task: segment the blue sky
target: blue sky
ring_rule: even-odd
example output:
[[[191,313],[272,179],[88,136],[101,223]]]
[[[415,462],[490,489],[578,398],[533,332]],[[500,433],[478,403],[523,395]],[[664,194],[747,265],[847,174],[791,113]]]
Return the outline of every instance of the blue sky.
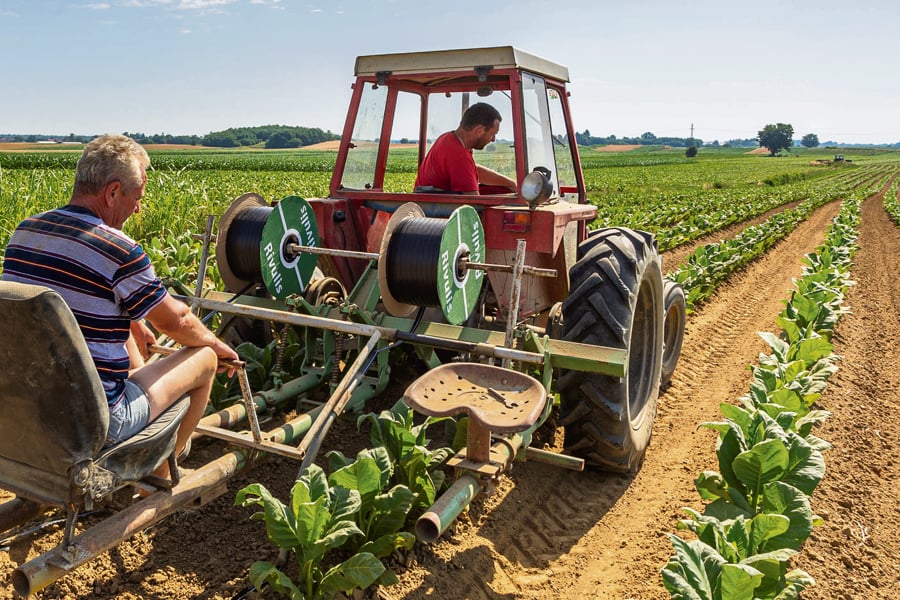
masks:
[[[813,132],[822,140],[877,144],[900,142],[900,78],[895,73],[900,60],[897,0],[736,1],[590,0],[448,0],[75,0],[0,0],[0,133],[93,134],[108,132],[202,134],[231,127],[277,124],[311,126],[341,132],[356,55],[461,47],[512,45],[566,65],[570,72],[575,127],[596,135],[637,136],[648,130],[658,136],[688,137],[693,122],[696,136],[707,141],[754,137],[766,123],[792,123],[796,139]]]

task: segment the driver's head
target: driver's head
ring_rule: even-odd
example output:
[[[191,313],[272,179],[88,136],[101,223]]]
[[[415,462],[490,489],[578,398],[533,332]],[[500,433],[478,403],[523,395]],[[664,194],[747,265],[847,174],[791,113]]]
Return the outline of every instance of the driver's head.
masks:
[[[479,125],[489,129],[493,126],[495,121],[501,122],[502,118],[498,110],[494,106],[481,102],[472,105],[465,111],[460,124],[462,128],[469,130]]]
[[[472,147],[480,150],[493,141],[499,129],[502,118],[498,110],[494,106],[482,102],[471,105],[464,113],[460,123],[460,127],[468,132],[475,134]]]

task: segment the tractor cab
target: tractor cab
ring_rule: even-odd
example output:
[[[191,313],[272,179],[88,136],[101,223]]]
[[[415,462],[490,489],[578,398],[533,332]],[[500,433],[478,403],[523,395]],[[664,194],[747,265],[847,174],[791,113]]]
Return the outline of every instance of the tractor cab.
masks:
[[[543,199],[585,203],[584,186],[570,119],[565,85],[568,81],[568,70],[562,66],[511,47],[365,56],[357,57],[352,99],[337,164],[331,184],[331,191],[335,196],[351,190],[409,192],[413,189],[396,189],[386,177],[387,165],[404,168],[417,168],[438,136],[457,127],[464,111],[477,101],[496,107],[502,118],[495,142],[473,153],[476,163],[493,169],[522,184],[528,174],[539,168],[551,185]],[[399,145],[415,145],[418,149],[417,163],[411,164]],[[534,189],[526,188],[501,200],[534,198]],[[508,190],[489,190],[486,195],[505,194]],[[495,203],[501,199],[494,198],[484,203]]]
[[[586,236],[585,223],[596,217],[596,209],[587,202],[566,88],[568,68],[510,46],[504,47],[359,56],[355,65],[355,82],[328,198],[315,207],[324,244],[377,252],[388,218],[402,203],[415,202],[428,217],[447,218],[460,204],[475,207],[485,228],[487,261],[511,265],[519,239],[526,241],[530,265],[554,269],[563,274],[559,282],[543,281],[523,295],[532,301],[522,308],[525,315],[540,312],[566,296],[565,278],[578,242]],[[482,187],[477,194],[442,193],[430,190],[415,190],[409,175],[417,172],[435,140],[442,134],[456,129],[465,110],[476,102],[490,103],[502,117],[494,142],[472,152],[475,162],[516,181],[516,190]],[[364,265],[335,263],[341,281],[357,281]],[[495,291],[508,289],[505,274],[489,274]],[[350,222],[333,223],[335,213]]]

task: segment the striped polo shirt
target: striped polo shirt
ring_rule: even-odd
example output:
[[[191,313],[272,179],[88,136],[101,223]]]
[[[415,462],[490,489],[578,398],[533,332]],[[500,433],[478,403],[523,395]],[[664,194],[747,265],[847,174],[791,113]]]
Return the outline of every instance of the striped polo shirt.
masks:
[[[27,218],[19,225],[10,239],[3,264],[2,280],[47,286],[58,291],[73,312],[102,381],[110,408],[116,407],[121,400],[130,363],[126,347],[131,321],[141,319],[165,298],[166,291],[141,246],[122,232],[108,225],[86,208],[71,205]]]

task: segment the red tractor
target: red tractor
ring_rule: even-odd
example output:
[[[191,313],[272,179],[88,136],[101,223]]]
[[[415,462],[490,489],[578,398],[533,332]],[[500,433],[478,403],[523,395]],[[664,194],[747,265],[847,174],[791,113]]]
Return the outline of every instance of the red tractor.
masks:
[[[684,325],[684,295],[676,284],[664,281],[655,238],[649,233],[622,228],[588,229],[597,212],[587,199],[566,89],[568,68],[512,47],[487,48],[361,56],[356,60],[355,81],[328,197],[307,200],[314,212],[320,241],[308,240],[309,244],[351,252],[320,257],[318,264],[326,280],[311,284],[319,294],[322,289],[353,289],[369,276],[369,256],[385,252],[391,218],[412,202],[425,218],[445,219],[462,206],[472,207],[483,227],[484,247],[477,258],[490,265],[514,265],[518,247],[524,241],[524,264],[534,273],[555,273],[555,277],[517,276],[512,269],[486,269],[486,283],[468,294],[466,310],[454,320],[443,305],[445,320],[464,327],[456,339],[474,339],[465,332],[527,328],[552,338],[596,347],[588,362],[614,361],[602,352],[608,348],[625,351],[622,368],[605,373],[575,365],[555,369],[552,390],[559,394],[566,449],[605,469],[627,473],[638,468],[648,444],[660,386],[668,383],[679,354]],[[473,152],[475,161],[516,181],[518,190],[482,188],[479,193],[453,194],[416,190],[408,183],[398,186],[391,174],[418,168],[438,135],[456,128],[465,109],[477,101],[493,105],[502,118],[494,143]],[[382,302],[375,310],[406,317],[414,306],[423,304],[417,280],[388,281],[389,260],[378,272]],[[231,273],[222,238],[232,216],[225,215],[220,226],[219,265],[233,292],[244,287],[247,280]],[[459,287],[462,272],[456,278],[438,275],[438,287]],[[416,261],[397,259],[394,271],[409,272]],[[408,145],[417,147],[417,163],[411,164]],[[397,256],[420,255],[416,247]]]

